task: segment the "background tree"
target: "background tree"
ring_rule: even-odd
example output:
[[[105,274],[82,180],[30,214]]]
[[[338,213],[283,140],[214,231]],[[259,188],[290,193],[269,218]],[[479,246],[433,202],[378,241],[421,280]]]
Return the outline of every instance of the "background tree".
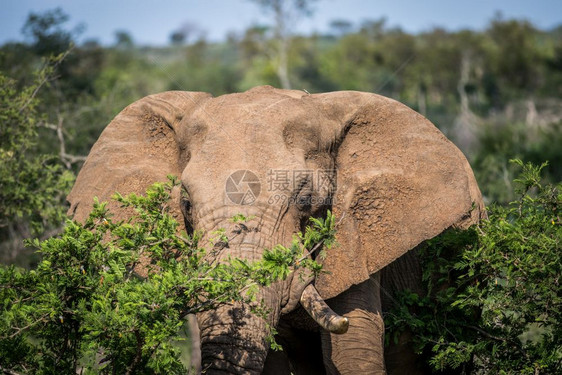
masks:
[[[119,49],[130,49],[134,47],[134,41],[132,36],[128,31],[124,30],[119,30],[115,32],[115,47]]]
[[[335,19],[330,22],[330,28],[334,33],[336,37],[340,37],[347,34],[351,32],[353,27],[353,23],[347,20],[343,19]]]
[[[291,40],[298,18],[304,15],[310,15],[312,11],[310,4],[316,0],[250,0],[256,3],[267,13],[271,13],[274,19],[273,36],[276,45],[274,57],[276,66],[276,71],[281,87],[285,89],[290,89],[291,87],[289,72],[289,52]]]
[[[68,15],[64,13],[60,7],[53,10],[49,10],[43,13],[30,13],[22,30],[23,34],[31,40],[32,47],[37,54],[41,56],[47,56],[53,54],[60,54],[67,50],[73,39],[73,33],[65,29],[63,26],[69,19]],[[78,32],[82,29],[80,27],[73,32]]]
[[[73,174],[65,170],[59,159],[55,155],[37,154],[33,151],[41,141],[37,128],[43,119],[37,112],[38,101],[37,95],[42,86],[49,84],[53,77],[55,67],[62,59],[63,54],[45,65],[42,69],[35,73],[35,82],[19,90],[15,80],[0,74],[0,145],[0,206],[0,237],[3,241],[4,252],[2,262],[13,263],[19,255],[20,246],[17,241],[32,234],[39,234],[44,230],[60,224],[63,220],[65,209],[64,200],[74,180]]]
[[[199,40],[204,39],[205,32],[201,29],[197,23],[189,21],[186,21],[177,29],[170,34],[170,42],[174,45],[182,45],[188,43],[192,40]]]

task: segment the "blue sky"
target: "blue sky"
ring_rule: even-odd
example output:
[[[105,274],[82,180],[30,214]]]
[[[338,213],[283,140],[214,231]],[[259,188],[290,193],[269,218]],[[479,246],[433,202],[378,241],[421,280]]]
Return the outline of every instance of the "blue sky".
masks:
[[[96,39],[104,44],[113,44],[115,30],[127,30],[139,45],[160,45],[168,43],[170,32],[188,21],[204,30],[209,40],[221,40],[229,31],[240,32],[252,24],[265,24],[270,20],[261,13],[259,8],[249,0],[0,0],[2,4],[0,20],[0,44],[10,41],[22,40],[21,29],[30,11],[39,12],[60,6],[70,16],[69,29],[81,22],[87,26],[80,39]],[[513,0],[474,0],[468,1],[438,0],[320,0],[315,3],[313,16],[300,20],[298,32],[327,31],[330,19],[345,19],[357,24],[366,19],[376,19],[385,16],[390,26],[399,26],[412,33],[430,29],[437,26],[452,30],[464,28],[484,29],[498,10],[507,18],[527,19],[544,30],[562,24],[562,0],[537,0],[533,1]]]

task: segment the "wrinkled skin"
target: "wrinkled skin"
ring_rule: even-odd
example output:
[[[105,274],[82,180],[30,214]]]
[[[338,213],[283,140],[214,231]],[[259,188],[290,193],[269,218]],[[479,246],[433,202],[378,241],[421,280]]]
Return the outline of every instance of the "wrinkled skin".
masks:
[[[271,309],[267,323],[277,328],[284,352],[268,352],[266,322],[251,315],[246,306],[226,306],[197,317],[201,332],[202,367],[209,373],[288,373],[373,374],[385,372],[382,312],[393,301],[389,293],[405,288],[419,288],[419,265],[411,250],[450,227],[465,227],[479,220],[483,213],[482,199],[469,165],[459,150],[422,116],[395,101],[372,94],[356,92],[339,92],[311,95],[304,92],[259,87],[246,92],[212,98],[209,94],[190,92],[166,92],[141,99],[122,111],[106,129],[92,150],[69,197],[71,212],[79,220],[86,218],[94,195],[105,201],[116,191],[123,193],[141,192],[153,182],[165,180],[167,174],[179,175],[188,199],[178,199],[176,216],[185,218],[186,227],[210,233],[223,227],[230,238],[227,248],[217,245],[221,255],[256,260],[261,258],[263,250],[277,244],[289,244],[294,233],[303,229],[311,216],[322,217],[329,208],[336,214],[339,246],[331,249],[323,263],[328,272],[315,280],[292,277],[262,290],[259,294]],[[349,318],[349,330],[343,334],[333,333],[319,327],[302,309],[299,300],[310,282],[336,313]],[[388,373],[415,373],[415,359],[406,344],[388,349]],[[234,190],[260,192],[240,203],[241,196],[234,195],[231,175],[240,170],[253,172]],[[238,213],[256,217],[242,229],[227,219]]]

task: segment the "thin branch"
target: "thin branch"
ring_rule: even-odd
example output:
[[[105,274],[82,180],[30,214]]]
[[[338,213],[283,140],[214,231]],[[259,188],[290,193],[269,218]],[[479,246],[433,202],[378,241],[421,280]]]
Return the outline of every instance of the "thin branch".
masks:
[[[471,325],[465,325],[465,327],[475,330],[484,336],[491,339],[501,342],[506,342],[508,341],[504,338],[503,338],[490,334],[484,330],[478,327]]]
[[[478,327],[471,325],[462,325],[464,326],[471,329],[475,330],[484,336],[493,340],[510,344],[513,348],[523,355],[524,357],[528,359],[529,357],[528,353],[526,352],[515,343],[511,340],[493,335]]]
[[[27,326],[20,328],[15,327],[18,330],[8,337],[10,338],[13,338],[19,334],[23,331],[30,328],[35,325],[39,323],[44,321],[44,319],[50,314],[45,314],[42,316],[36,321],[27,325]]]
[[[125,375],[129,375],[135,373],[135,369],[139,364],[142,358],[142,352],[143,340],[138,330],[135,330],[134,332],[137,342],[137,348],[136,352],[135,357],[129,368],[127,370],[125,374]]]
[[[297,260],[297,263],[299,263],[314,253],[322,247],[324,243],[324,239],[316,244],[315,245],[311,250],[305,253],[302,257]]]
[[[65,139],[63,130],[64,119],[60,113],[57,115],[58,119],[58,124],[42,123],[39,126],[54,130],[56,131],[59,142],[59,155],[61,159],[65,165],[67,169],[71,169],[72,165],[77,162],[85,161],[87,157],[85,156],[72,155],[67,153],[66,150]]]
[[[42,86],[51,80],[55,78],[55,75],[45,74],[35,88],[31,95],[19,110],[19,113],[22,113],[30,104],[38,93]],[[53,68],[58,67],[62,62],[75,47],[71,47],[53,64]]]
[[[21,113],[28,107],[44,84],[49,81],[50,77],[49,75],[45,75],[37,85],[32,93],[23,105],[19,108],[19,113]]]
[[[334,229],[338,228],[338,227],[341,223],[345,217],[346,216],[346,212],[343,212],[342,216],[340,218],[336,224],[334,225]]]
[[[20,373],[14,371],[3,367],[1,365],[0,367],[0,371],[1,371],[6,374],[13,375],[20,375]]]

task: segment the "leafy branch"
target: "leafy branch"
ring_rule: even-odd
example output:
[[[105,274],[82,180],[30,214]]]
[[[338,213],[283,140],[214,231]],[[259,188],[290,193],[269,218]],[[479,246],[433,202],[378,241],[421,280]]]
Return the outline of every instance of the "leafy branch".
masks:
[[[59,373],[74,373],[78,371],[101,373],[143,373],[149,369],[153,373],[184,373],[187,365],[181,361],[180,350],[174,343],[182,339],[181,334],[186,315],[214,309],[223,304],[247,303],[258,316],[265,317],[268,312],[264,306],[255,303],[257,287],[283,279],[293,270],[310,268],[319,273],[320,267],[311,260],[303,262],[301,258],[317,246],[316,239],[327,245],[333,243],[333,218],[330,214],[326,220],[315,219],[304,235],[299,233],[290,249],[279,246],[265,252],[263,259],[252,263],[236,258],[217,263],[199,244],[200,234],[189,235],[180,231],[180,224],[173,219],[168,206],[171,189],[178,182],[173,178],[168,183],[151,185],[145,195],[113,196],[122,206],[132,208],[136,214],[127,220],[115,221],[105,203],[95,202],[92,212],[83,224],[68,220],[61,235],[43,241],[35,240],[27,242],[42,254],[42,260],[35,270],[26,271],[12,267],[0,267],[0,302],[2,306],[2,318],[0,322],[0,367],[23,374],[44,371]]]

